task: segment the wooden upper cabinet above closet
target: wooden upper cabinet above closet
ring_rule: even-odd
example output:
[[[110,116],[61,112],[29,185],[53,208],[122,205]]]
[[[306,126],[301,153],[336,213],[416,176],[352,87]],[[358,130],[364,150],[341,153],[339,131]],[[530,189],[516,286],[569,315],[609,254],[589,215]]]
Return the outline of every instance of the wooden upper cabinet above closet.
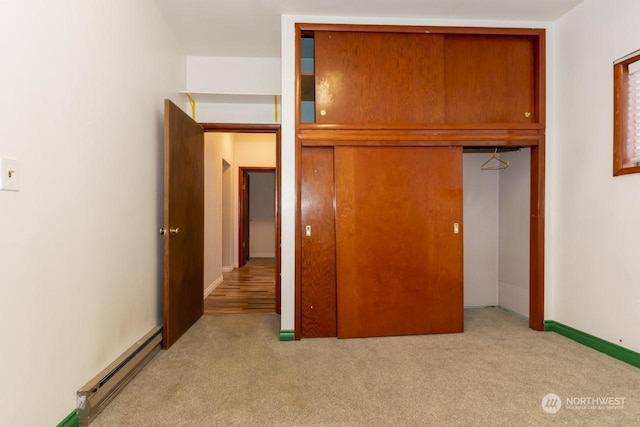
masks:
[[[444,109],[444,37],[439,35],[400,33],[350,32],[319,31],[315,35],[316,123],[358,124],[363,123],[392,124],[443,123],[445,118]]]
[[[445,39],[445,84],[446,102],[445,115],[447,123],[536,123],[537,119],[535,102],[534,41],[529,37],[489,36],[469,35],[447,35]]]
[[[543,53],[544,33],[540,30],[524,30],[484,29],[475,34],[472,29],[449,29],[442,27],[421,31],[402,26],[398,31],[370,28],[365,31],[324,29],[307,32],[305,37],[313,37],[315,45],[315,124],[388,126],[398,128],[426,125],[506,124],[519,126],[525,124],[543,124],[544,116],[540,114],[541,87],[539,73],[543,73],[539,58]]]

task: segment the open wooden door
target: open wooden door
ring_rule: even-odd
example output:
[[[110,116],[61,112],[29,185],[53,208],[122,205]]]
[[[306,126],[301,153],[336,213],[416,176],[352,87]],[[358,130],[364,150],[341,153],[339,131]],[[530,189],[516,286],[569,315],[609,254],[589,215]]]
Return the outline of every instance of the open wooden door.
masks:
[[[163,348],[167,349],[203,315],[204,302],[203,292],[204,242],[204,135],[203,128],[169,100],[165,100],[164,133],[164,225],[161,231],[164,235],[164,271]]]
[[[241,220],[241,232],[239,244],[240,246],[240,260],[239,267],[245,266],[250,257],[250,177],[249,172],[240,168],[241,178],[240,176],[241,183],[240,194],[241,192],[241,212],[240,216]]]

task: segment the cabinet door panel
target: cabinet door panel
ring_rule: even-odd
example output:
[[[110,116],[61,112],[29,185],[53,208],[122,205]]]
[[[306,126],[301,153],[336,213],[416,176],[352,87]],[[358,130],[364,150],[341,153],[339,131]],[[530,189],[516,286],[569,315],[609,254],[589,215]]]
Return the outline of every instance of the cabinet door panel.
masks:
[[[446,123],[537,123],[535,103],[534,65],[534,43],[532,38],[524,37],[490,36],[468,36],[448,35],[445,39],[445,71]]]
[[[315,337],[336,336],[336,298],[335,265],[334,187],[333,148],[319,148],[303,147],[301,153],[301,225],[302,229],[301,290],[301,337]]]
[[[353,124],[397,124],[442,123],[444,119],[443,35],[425,34],[348,32],[331,32],[319,31],[315,33],[316,111],[316,123]]]
[[[338,337],[355,337],[454,332],[463,332],[462,265],[462,233],[454,234],[454,224],[462,222],[462,148],[456,147],[335,147],[336,211],[336,263],[338,298]]]

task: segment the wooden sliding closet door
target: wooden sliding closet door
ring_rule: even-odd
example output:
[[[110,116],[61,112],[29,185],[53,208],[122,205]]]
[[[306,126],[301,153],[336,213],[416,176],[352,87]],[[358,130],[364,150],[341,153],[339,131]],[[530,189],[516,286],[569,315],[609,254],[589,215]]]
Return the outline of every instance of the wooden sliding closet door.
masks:
[[[315,32],[315,85],[316,123],[341,124],[397,124],[443,123],[445,110],[444,73],[444,35],[417,33],[393,33],[330,31]]]
[[[333,148],[303,147],[301,151],[301,225],[302,229],[301,286],[301,337],[317,337],[336,336],[336,297],[335,264],[334,189]]]
[[[335,147],[336,249],[338,338],[454,332],[463,332],[462,203],[462,147]],[[454,232],[455,223],[459,223],[459,233]]]

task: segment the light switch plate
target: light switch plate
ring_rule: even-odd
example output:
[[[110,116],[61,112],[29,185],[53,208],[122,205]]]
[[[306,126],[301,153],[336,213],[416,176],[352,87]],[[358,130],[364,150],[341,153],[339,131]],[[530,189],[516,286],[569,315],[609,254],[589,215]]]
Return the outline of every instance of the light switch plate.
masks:
[[[4,157],[0,157],[0,190],[19,191],[19,163],[17,159],[10,158]]]

